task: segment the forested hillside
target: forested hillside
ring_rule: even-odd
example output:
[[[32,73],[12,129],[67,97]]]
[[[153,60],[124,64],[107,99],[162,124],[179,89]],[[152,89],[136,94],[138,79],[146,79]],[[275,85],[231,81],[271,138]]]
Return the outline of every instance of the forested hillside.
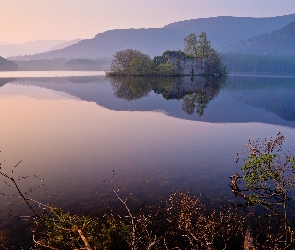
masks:
[[[0,71],[14,71],[18,69],[18,68],[17,64],[2,57],[0,57]]]
[[[229,73],[268,73],[291,74],[295,74],[295,56],[279,56],[265,55],[243,54],[222,54],[222,61],[226,68]]]
[[[292,22],[282,28],[268,34],[264,34],[251,38],[247,40],[236,43],[228,47],[225,51],[231,53],[248,54],[271,55],[282,56],[286,56],[295,55],[295,22]]]

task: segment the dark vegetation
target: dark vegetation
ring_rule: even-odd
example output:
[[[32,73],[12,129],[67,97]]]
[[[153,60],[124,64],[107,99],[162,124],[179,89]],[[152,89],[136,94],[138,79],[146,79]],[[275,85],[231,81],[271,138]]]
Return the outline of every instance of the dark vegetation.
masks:
[[[230,46],[226,51],[230,53],[249,54],[267,55],[280,56],[288,56],[295,55],[295,50],[294,46],[295,42],[295,22],[291,22],[283,28],[276,30],[268,34],[264,34],[254,37],[250,38],[247,40],[236,43]]]
[[[68,70],[82,70],[86,71],[89,70],[91,71],[102,70],[100,71],[108,69],[110,65],[110,60],[104,59],[90,60],[92,59],[74,59],[67,61],[64,66],[65,69]]]
[[[30,177],[14,177],[14,169],[21,163],[18,163],[8,175],[2,168],[0,172],[1,178],[11,189],[15,189],[17,197],[28,206],[33,215],[24,217],[32,220],[34,224],[31,230],[32,239],[23,249],[162,249],[294,249],[294,224],[292,220],[294,206],[293,193],[295,186],[295,158],[288,152],[282,152],[283,135],[279,132],[275,138],[259,140],[249,140],[245,151],[238,155],[244,162],[240,173],[236,173],[230,177],[230,187],[236,198],[236,202],[219,208],[207,209],[201,204],[201,198],[192,196],[189,191],[184,192],[178,191],[172,193],[163,206],[153,211],[144,210],[137,212],[129,209],[130,199],[121,197],[118,188],[111,184],[109,188],[121,203],[126,212],[118,215],[112,209],[105,213],[103,217],[97,217],[82,215],[71,215],[49,204],[45,204],[34,200],[30,195],[34,189],[24,192],[19,188],[19,179]],[[4,237],[2,232],[0,240],[3,249],[20,249],[20,246],[12,247],[14,244]]]
[[[221,56],[223,64],[227,67],[228,72],[233,73],[264,73],[285,74],[295,74],[295,60],[294,56],[283,56],[267,55],[245,54],[222,54]]]
[[[14,71],[18,69],[18,65],[15,63],[2,57],[0,57],[0,71]]]
[[[223,50],[222,60],[230,73],[238,72],[239,73],[267,73],[290,74],[295,74],[295,61],[294,57],[295,53],[295,49],[293,45],[295,44],[295,22],[292,22],[284,27],[266,34],[262,34],[243,41],[237,42],[229,46]]]
[[[227,77],[178,77],[164,78],[160,77],[156,78],[149,78],[148,82],[145,77],[135,77],[113,76],[109,77],[110,83],[113,88],[116,97],[129,101],[139,99],[148,95],[150,91],[154,91],[155,93],[160,94],[167,100],[182,100],[182,110],[190,115],[197,114],[202,117],[210,101],[217,97],[221,88],[225,83]]]

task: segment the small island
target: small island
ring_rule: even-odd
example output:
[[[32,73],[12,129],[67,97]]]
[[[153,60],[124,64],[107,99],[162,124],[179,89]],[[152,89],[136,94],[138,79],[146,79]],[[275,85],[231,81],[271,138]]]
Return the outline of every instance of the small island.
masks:
[[[149,55],[145,54],[138,50],[130,49],[123,50],[116,52],[112,61],[110,69],[106,74],[109,76],[181,76],[202,76],[226,75],[226,70],[217,51],[212,48],[205,32],[202,32],[197,39],[196,35],[192,33],[184,38],[184,51],[179,50],[177,51],[165,51],[162,56],[157,56],[152,60]]]

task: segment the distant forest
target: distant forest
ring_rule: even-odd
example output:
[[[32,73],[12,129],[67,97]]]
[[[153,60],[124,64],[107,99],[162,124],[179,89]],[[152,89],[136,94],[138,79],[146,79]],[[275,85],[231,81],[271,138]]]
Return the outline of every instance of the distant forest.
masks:
[[[294,48],[295,40],[295,22],[292,22],[282,28],[274,31],[268,34],[264,34],[250,38],[244,41],[241,41],[230,46],[223,52],[222,59],[223,62],[226,66],[229,73],[235,72],[256,73],[268,73],[291,74],[295,74],[295,46]]]
[[[111,60],[102,58],[100,59],[74,59],[68,60],[64,58],[59,58],[57,59],[47,59],[23,61],[15,61],[15,62],[18,66],[19,70],[27,71],[31,70],[42,71],[42,70],[47,71],[63,71],[61,70],[70,71],[101,71],[109,69]]]
[[[2,57],[0,57],[0,71],[14,71],[18,69],[18,65],[15,63]]]
[[[295,46],[294,48],[295,40],[295,22],[292,22],[280,29],[274,31],[268,34],[264,34],[246,39],[248,40],[238,42],[231,45],[223,52],[225,53],[249,54],[271,55],[280,56],[286,56],[295,55]]]
[[[228,72],[231,73],[268,73],[289,74],[295,74],[295,56],[279,56],[265,55],[243,54],[222,54],[221,56],[223,64],[225,65]]]

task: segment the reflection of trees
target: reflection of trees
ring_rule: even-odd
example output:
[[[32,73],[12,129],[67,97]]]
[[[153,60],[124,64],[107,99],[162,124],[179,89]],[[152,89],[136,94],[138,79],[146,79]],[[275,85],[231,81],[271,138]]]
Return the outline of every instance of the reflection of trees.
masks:
[[[115,96],[127,100],[133,100],[141,98],[148,95],[151,90],[158,94],[160,94],[166,99],[174,99],[178,100],[183,99],[182,108],[186,113],[191,114],[195,112],[201,116],[202,115],[209,102],[217,96],[225,80],[224,78],[212,77],[176,77],[170,78],[162,77],[158,78],[148,77],[124,77],[126,76],[117,77],[108,77],[115,92]]]
[[[217,96],[219,92],[221,87],[225,83],[225,78],[215,77],[196,77],[192,78],[188,77],[184,77],[180,78],[174,78],[174,83],[167,88],[162,88],[158,86],[155,88],[153,88],[156,93],[161,93],[165,99],[176,99],[178,100],[183,99],[182,108],[186,113],[191,114],[195,112],[202,116],[207,105],[207,104]]]
[[[195,102],[196,95],[194,92],[193,94],[185,96],[183,99],[182,108],[185,112],[191,115],[192,114],[193,114],[196,107]]]
[[[111,76],[113,77],[108,77],[110,81],[110,83],[113,88],[116,97],[124,99],[129,101],[139,99],[143,97],[148,95],[148,94],[151,90],[151,86],[149,82],[149,78],[143,77],[135,77],[115,76]]]
[[[12,82],[16,80],[15,78],[1,78],[0,81],[0,87],[5,85],[7,83]]]
[[[207,96],[202,94],[203,93],[198,94],[196,93],[192,93],[194,94],[190,94],[183,97],[182,109],[187,113],[191,115],[192,114],[193,114],[196,109],[196,113],[198,113],[201,117],[204,113],[204,111],[207,106],[207,103],[210,101]]]
[[[102,80],[103,78],[100,76],[72,76],[70,77],[66,77],[66,79],[72,83],[84,83],[82,84],[87,83],[98,82]]]
[[[213,77],[207,78],[204,77],[197,79],[197,83],[195,85],[195,92],[186,94],[183,98],[182,108],[185,112],[189,114],[193,114],[195,110],[201,117],[204,113],[205,108],[207,108],[207,104],[216,97],[219,93],[221,87],[225,80],[224,78],[211,78]]]

